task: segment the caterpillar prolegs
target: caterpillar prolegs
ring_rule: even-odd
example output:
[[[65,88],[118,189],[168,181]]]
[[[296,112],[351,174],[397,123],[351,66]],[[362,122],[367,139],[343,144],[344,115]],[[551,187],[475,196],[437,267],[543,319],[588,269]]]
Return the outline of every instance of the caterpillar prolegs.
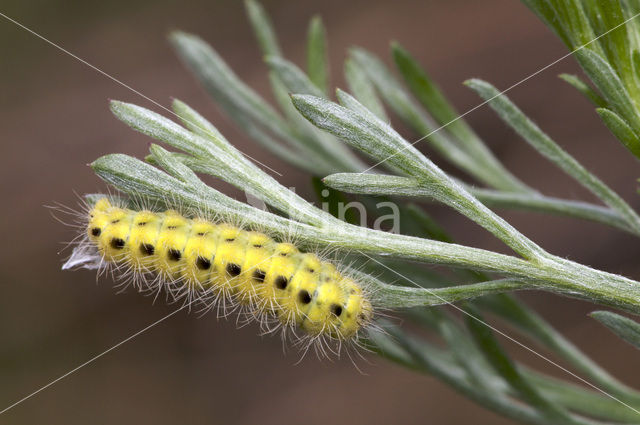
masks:
[[[326,337],[340,342],[354,339],[372,320],[373,309],[365,290],[354,280],[344,275],[330,262],[321,260],[314,254],[301,252],[291,243],[277,242],[263,233],[245,230],[225,223],[219,223],[197,218],[189,219],[173,210],[154,212],[147,210],[137,211],[117,206],[105,197],[98,200],[89,211],[86,219],[86,237],[81,247],[98,253],[94,263],[126,268],[133,278],[140,280],[149,275],[153,284],[165,286],[169,290],[180,288],[189,295],[189,299],[198,298],[211,305],[223,303],[228,306],[241,307],[253,317],[264,321],[270,318],[280,325],[302,330],[309,340]],[[77,264],[72,257],[65,266],[71,267]],[[146,280],[148,286],[154,286]]]

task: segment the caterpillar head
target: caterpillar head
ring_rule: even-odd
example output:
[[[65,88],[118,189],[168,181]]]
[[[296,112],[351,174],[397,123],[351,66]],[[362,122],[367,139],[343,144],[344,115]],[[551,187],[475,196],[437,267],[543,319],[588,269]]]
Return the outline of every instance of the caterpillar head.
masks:
[[[334,280],[319,286],[309,299],[311,306],[307,312],[301,326],[311,334],[324,334],[338,340],[347,340],[355,336],[360,330],[368,325],[371,320],[373,311],[371,304],[364,294],[361,288],[353,281],[349,279],[343,278],[339,280]]]
[[[350,279],[345,279],[342,283],[343,290],[346,295],[342,305],[329,307],[334,317],[334,326],[335,337],[339,339],[348,339],[353,337],[357,334],[359,330],[365,327],[371,322],[373,314],[373,309],[370,302],[363,292],[362,288]]]

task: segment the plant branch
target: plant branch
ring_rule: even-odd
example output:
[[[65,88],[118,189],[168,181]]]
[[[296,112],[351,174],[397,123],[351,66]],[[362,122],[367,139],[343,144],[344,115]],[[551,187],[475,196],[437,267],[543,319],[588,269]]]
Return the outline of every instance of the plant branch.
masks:
[[[331,133],[380,162],[389,162],[392,166],[430,186],[436,199],[458,211],[489,231],[525,258],[538,260],[546,254],[543,250],[490,210],[465,190],[438,167],[404,139],[388,125],[371,114],[363,114],[317,97],[306,95],[293,95],[292,99],[295,106],[303,115],[317,126]]]
[[[618,195],[603,182],[584,167],[572,156],[565,151],[548,136],[505,96],[489,83],[476,79],[465,82],[483,98],[489,101],[489,105],[497,112],[499,116],[539,152],[599,198],[612,209],[616,211],[624,218],[635,233],[640,233],[640,218],[634,210]]]
[[[525,194],[477,188],[461,183],[460,184],[487,207],[539,212],[584,219],[611,226],[640,236],[618,212],[610,208],[579,201],[575,201],[541,195],[536,193]],[[339,173],[324,177],[323,182],[329,187],[349,193],[373,195],[389,195],[433,198],[432,190],[415,178],[375,174],[349,173]]]

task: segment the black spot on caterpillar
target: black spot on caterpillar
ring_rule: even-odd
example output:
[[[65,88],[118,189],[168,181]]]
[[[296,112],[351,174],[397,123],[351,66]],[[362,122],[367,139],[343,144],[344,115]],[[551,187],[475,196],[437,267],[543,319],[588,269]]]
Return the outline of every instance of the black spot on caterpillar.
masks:
[[[229,276],[231,277],[235,277],[241,274],[241,268],[239,265],[232,263],[228,263],[226,267],[226,271]]]
[[[253,279],[260,283],[263,283],[265,279],[266,275],[266,274],[263,270],[257,269],[256,269],[253,274]]]
[[[155,251],[155,249],[153,245],[146,243],[141,243],[140,246],[140,252],[145,255],[150,256],[148,255],[153,255]]]
[[[180,260],[182,256],[182,252],[176,249],[173,248],[169,248],[167,252],[167,256],[170,261],[172,261],[176,262]]]
[[[211,262],[209,259],[199,256],[198,257],[196,261],[196,266],[201,270],[209,270],[211,266]]]
[[[80,248],[93,252],[92,264],[107,266],[112,265],[139,282],[151,275],[153,284],[162,285],[177,298],[184,297],[190,302],[195,299],[203,301],[207,307],[237,308],[267,327],[275,325],[287,329],[302,329],[308,342],[317,342],[327,338],[339,341],[355,340],[360,330],[370,325],[373,311],[369,296],[356,281],[344,275],[329,261],[322,261],[315,254],[301,252],[292,244],[278,242],[259,232],[243,230],[225,223],[217,223],[197,218],[187,218],[172,210],[157,213],[146,210],[136,211],[113,205],[107,198],[102,198],[86,214],[85,240]],[[77,258],[68,260],[69,267],[80,262]]]
[[[288,280],[286,277],[282,276],[278,276],[275,280],[274,284],[276,288],[277,288],[281,290],[287,289],[286,288],[288,284]]]
[[[112,238],[111,240],[110,238],[109,244],[111,247],[112,248],[118,250],[122,250],[125,246],[126,242],[123,239],[119,238]]]

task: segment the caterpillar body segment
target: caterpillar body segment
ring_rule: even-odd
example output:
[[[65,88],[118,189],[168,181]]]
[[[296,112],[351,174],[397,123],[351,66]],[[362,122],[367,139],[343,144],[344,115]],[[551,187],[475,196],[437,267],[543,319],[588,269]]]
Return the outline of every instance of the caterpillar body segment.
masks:
[[[95,247],[104,262],[127,267],[137,276],[152,274],[163,285],[184,287],[192,295],[197,293],[198,297],[242,307],[258,318],[275,318],[280,324],[293,326],[303,330],[310,338],[323,337],[344,341],[357,337],[358,332],[371,322],[373,312],[371,303],[362,287],[352,279],[341,274],[332,263],[319,259],[316,255],[299,251],[293,244],[276,242],[264,233],[244,230],[226,223],[215,223],[198,218],[190,219],[172,210],[157,213],[146,210],[136,211],[115,206],[106,198],[101,198],[89,212],[86,233],[89,244]]]

